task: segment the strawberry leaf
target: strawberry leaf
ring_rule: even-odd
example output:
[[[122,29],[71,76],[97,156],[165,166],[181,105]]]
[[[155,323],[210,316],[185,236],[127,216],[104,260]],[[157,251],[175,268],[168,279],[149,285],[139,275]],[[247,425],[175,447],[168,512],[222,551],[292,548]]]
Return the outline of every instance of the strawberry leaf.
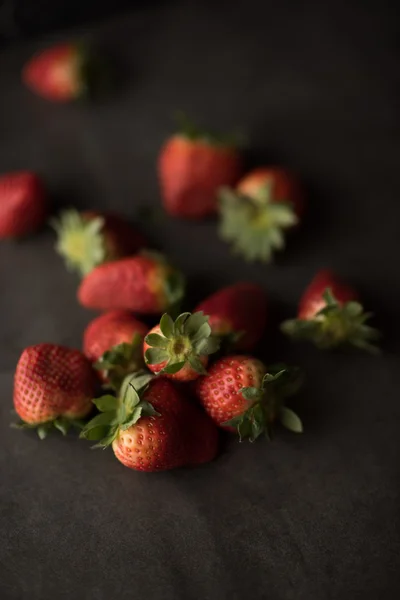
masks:
[[[186,361],[182,361],[180,362],[173,363],[171,364],[167,364],[162,371],[162,373],[170,374],[174,374],[181,370],[184,366]]]
[[[284,406],[280,410],[279,417],[281,422],[284,427],[292,432],[297,433],[303,433],[303,426],[301,421],[294,411]]]
[[[145,339],[145,341],[148,345],[153,347],[165,349],[166,348],[168,344],[168,340],[164,337],[154,333],[150,333],[152,334],[147,335]]]
[[[117,407],[118,402],[116,398],[114,396],[110,395],[106,395],[99,398],[93,399],[92,401],[100,412],[106,412],[115,411]]]
[[[60,419],[55,419],[53,422],[54,427],[61,432],[64,436],[66,435],[68,431],[70,426],[69,422],[65,419],[59,418]]]
[[[188,361],[192,369],[196,372],[202,375],[206,375],[207,371],[204,367],[200,360],[195,356],[189,356],[189,357]]]
[[[163,335],[168,339],[172,339],[174,332],[174,324],[173,320],[169,314],[166,313],[161,317],[160,322],[160,329]]]
[[[164,350],[160,348],[148,348],[145,353],[145,359],[148,364],[152,365],[156,365],[161,363],[169,359],[169,354]]]

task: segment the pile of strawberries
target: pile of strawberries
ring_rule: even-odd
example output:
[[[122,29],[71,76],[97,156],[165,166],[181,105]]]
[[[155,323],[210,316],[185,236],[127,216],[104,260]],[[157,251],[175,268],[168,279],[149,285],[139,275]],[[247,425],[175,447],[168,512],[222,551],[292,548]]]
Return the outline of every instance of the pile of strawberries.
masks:
[[[14,405],[20,428],[35,428],[42,440],[52,428],[66,434],[70,427],[78,428],[81,437],[96,442],[97,447],[111,446],[117,459],[126,466],[140,471],[155,471],[210,462],[219,450],[219,428],[237,433],[241,439],[255,440],[263,434],[269,437],[276,421],[297,434],[303,430],[301,420],[285,402],[302,384],[301,370],[281,364],[267,366],[252,354],[262,338],[267,321],[267,301],[262,287],[249,282],[239,282],[215,292],[189,312],[181,312],[185,297],[185,277],[160,254],[146,250],[146,238],[117,215],[69,209],[51,221],[57,236],[56,248],[68,267],[82,277],[76,296],[82,306],[102,312],[84,331],[82,352],[45,342],[23,350],[15,372]],[[241,178],[241,155],[228,139],[217,139],[185,124],[184,131],[168,139],[158,157],[158,172],[164,209],[177,218],[199,219],[219,213],[221,235],[244,259],[269,261],[274,251],[283,249],[285,232],[298,226],[303,215],[303,196],[297,179],[284,168],[260,167]],[[358,301],[356,292],[326,269],[319,272],[301,297],[297,318],[282,323],[281,331],[295,339],[312,341],[322,349],[347,344],[375,352],[378,333],[366,323],[370,316]],[[89,90],[90,55],[74,44],[54,47],[33,58],[24,69],[23,80],[36,92],[52,101],[69,101]],[[47,220],[48,208],[45,186],[36,173],[20,172],[0,176],[0,238],[17,238],[37,230]],[[153,328],[146,324],[148,318],[157,318]]]

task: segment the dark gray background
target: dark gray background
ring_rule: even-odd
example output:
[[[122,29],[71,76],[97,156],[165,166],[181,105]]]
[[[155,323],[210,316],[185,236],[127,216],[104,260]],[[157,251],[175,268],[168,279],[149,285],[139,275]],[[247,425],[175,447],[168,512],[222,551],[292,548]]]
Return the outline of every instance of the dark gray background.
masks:
[[[274,361],[282,359],[302,365],[308,374],[307,384],[295,407],[304,419],[305,433],[300,437],[280,432],[273,443],[239,444],[233,439],[214,465],[162,474],[141,474],[126,470],[109,451],[92,453],[84,442],[55,436],[42,443],[34,436],[9,429],[13,370],[24,346],[46,340],[80,347],[82,331],[92,316],[75,303],[76,278],[67,274],[52,248],[54,239],[49,231],[21,243],[0,245],[0,383],[1,387],[0,598],[8,600],[143,598],[166,600],[290,600],[395,599],[399,592],[399,327],[400,279],[398,275],[400,186],[399,182],[398,59],[395,44],[396,22],[393,5],[380,2],[255,3],[247,2],[164,3],[98,24],[10,45],[0,56],[0,172],[27,167],[39,171],[48,183],[55,205],[110,208],[133,217],[138,206],[159,204],[154,162],[160,145],[172,128],[170,116],[181,107],[205,124],[222,130],[243,125],[249,137],[250,165],[279,160],[301,173],[309,192],[309,210],[304,228],[290,240],[288,251],[272,266],[248,265],[234,258],[217,238],[214,223],[191,224],[165,219],[143,225],[153,238],[189,276],[193,300],[222,285],[245,278],[263,283],[271,299],[271,319],[262,354]],[[320,266],[331,266],[355,283],[385,332],[385,353],[380,359],[359,354],[323,354],[309,347],[291,345],[276,334],[277,319],[292,315],[303,287]],[[97,106],[53,105],[32,95],[19,84],[20,68],[35,49],[54,41],[82,34],[107,48],[121,66],[127,80],[110,98]]]

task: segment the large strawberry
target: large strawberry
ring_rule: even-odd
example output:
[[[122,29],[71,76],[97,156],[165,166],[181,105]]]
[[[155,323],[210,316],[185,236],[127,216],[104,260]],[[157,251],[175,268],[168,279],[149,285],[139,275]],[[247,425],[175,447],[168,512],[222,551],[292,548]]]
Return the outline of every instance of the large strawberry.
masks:
[[[115,310],[103,314],[91,321],[85,330],[83,340],[83,352],[99,371],[102,379],[111,383],[117,389],[125,375],[138,371],[144,367],[142,349],[144,337],[148,330],[147,326],[133,317],[128,311],[120,310]]]
[[[70,425],[78,425],[80,420],[92,410],[92,399],[95,389],[95,376],[90,363],[81,352],[61,346],[43,343],[26,348],[22,353],[16,369],[14,381],[14,404],[15,410],[22,421],[20,427],[37,428],[38,435],[43,439],[49,430],[54,427],[65,434]]]
[[[219,347],[219,340],[211,335],[211,328],[208,322],[208,317],[201,312],[191,313],[181,313],[174,322],[168,314],[163,315],[159,324],[152,329],[146,337],[143,346],[145,360],[149,369],[155,373],[162,373],[171,378],[182,381],[191,381],[197,379],[200,374],[205,374],[209,355],[217,351]]]
[[[83,280],[78,290],[78,301],[87,308],[102,310],[124,309],[141,314],[160,314],[180,302],[184,293],[184,283],[181,273],[166,263],[160,255],[154,254],[143,254],[105,263],[94,268]]]
[[[229,188],[223,188],[220,192],[220,234],[223,239],[231,244],[235,252],[250,261],[259,260],[267,262],[271,260],[274,251],[283,249],[285,244],[284,233],[298,224],[303,210],[303,202],[298,182],[291,173],[281,168],[275,167],[262,167],[252,171],[241,180],[234,190]]]
[[[0,176],[0,239],[24,236],[34,231],[42,225],[46,217],[46,193],[42,182],[35,173],[27,171],[6,173]]]
[[[310,340],[319,348],[330,348],[345,344],[349,344],[368,351],[377,352],[377,348],[374,344],[379,337],[379,332],[365,323],[372,315],[363,311],[363,307],[358,301],[358,294],[354,289],[343,282],[330,270],[325,269],[318,272],[305,291],[300,302],[297,319],[285,321],[281,326],[282,331],[296,340]]]
[[[143,248],[145,244],[145,238],[134,229],[131,225],[121,218],[115,215],[89,211],[79,212],[73,209],[62,212],[58,219],[53,219],[52,224],[58,236],[56,250],[65,260],[68,269],[77,271],[83,276],[90,272],[97,265],[135,253]]]
[[[240,175],[241,169],[241,159],[238,152],[232,143],[228,141],[220,140],[213,136],[200,131],[191,124],[184,123],[183,131],[169,138],[161,150],[158,162],[158,170],[164,209],[173,216],[194,219],[200,219],[217,212],[217,194],[219,187],[225,185],[230,186],[235,184]]]
[[[221,289],[200,303],[195,310],[201,311],[208,316],[208,322],[211,327],[213,334],[232,342],[231,346],[240,351],[250,351],[262,337],[266,322],[266,296],[264,291],[259,285],[245,282],[241,282]]]
[[[23,81],[32,91],[46,99],[55,102],[67,102],[96,93],[108,85],[109,76],[104,64],[91,50],[80,43],[63,43],[46,49],[33,56],[23,68],[22,77]]]
[[[224,357],[212,365],[207,376],[201,378],[196,385],[197,394],[205,410],[218,425],[229,430],[237,430],[241,440],[248,437],[252,442],[263,433],[270,437],[272,424],[278,419],[287,428],[296,432],[302,432],[302,423],[295,413],[284,405],[284,399],[295,392],[299,388],[300,380],[298,369],[288,369],[283,366],[266,368],[262,362],[252,357],[241,355]]]
[[[112,446],[116,458],[127,467],[141,471],[160,471],[193,464],[198,464],[212,460],[216,455],[218,448],[218,436],[214,424],[206,418],[199,408],[182,398],[178,390],[173,383],[162,377],[151,380],[145,376],[139,384],[140,378],[128,378],[122,387],[118,398],[108,395],[94,401],[101,413],[86,425],[81,435],[88,440],[98,440],[97,446],[102,447]]]

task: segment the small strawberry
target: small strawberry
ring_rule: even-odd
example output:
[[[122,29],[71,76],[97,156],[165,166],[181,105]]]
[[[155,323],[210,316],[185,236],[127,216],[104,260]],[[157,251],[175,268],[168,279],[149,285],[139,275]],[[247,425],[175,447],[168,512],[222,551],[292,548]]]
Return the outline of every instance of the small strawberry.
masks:
[[[166,263],[160,255],[147,253],[109,262],[95,267],[82,281],[78,291],[78,300],[84,307],[101,310],[123,309],[142,314],[160,314],[180,302],[184,293],[184,282],[181,273]]]
[[[102,448],[112,445],[115,456],[124,465],[135,470],[154,472],[210,461],[215,457],[218,449],[218,438],[214,424],[207,420],[197,406],[185,401],[173,383],[162,377],[149,380],[149,375],[141,378],[142,384],[138,385],[139,378],[128,377],[121,389],[119,397],[105,396],[93,401],[101,413],[89,422],[80,436],[90,440],[99,440],[97,446]]]
[[[299,373],[297,369],[290,370],[283,367],[271,367],[268,371],[261,361],[251,357],[238,355],[223,358],[212,365],[207,376],[201,378],[197,383],[197,394],[203,407],[217,425],[230,430],[237,430],[241,439],[248,437],[252,442],[264,432],[269,437],[272,425],[278,418],[286,428],[296,432],[302,432],[301,420],[291,410],[284,406],[283,399],[294,393],[299,387]]]
[[[234,185],[241,173],[241,159],[238,152],[232,144],[200,131],[195,128],[190,124],[184,123],[183,131],[169,138],[163,147],[158,160],[158,170],[163,202],[165,210],[173,216],[194,219],[200,219],[217,212],[217,192],[221,185]]]
[[[296,340],[311,340],[318,348],[332,348],[346,343],[371,352],[378,352],[378,348],[373,344],[379,337],[379,332],[365,323],[373,315],[364,312],[362,305],[358,301],[358,296],[355,290],[341,281],[329,270],[320,270],[305,291],[301,299],[298,312],[298,318],[286,321],[281,326],[282,331]]]
[[[163,315],[159,324],[152,329],[146,337],[143,346],[145,361],[149,369],[155,373],[162,373],[173,379],[183,381],[191,381],[206,373],[205,367],[208,363],[208,355],[218,351],[219,341],[211,336],[211,328],[208,322],[208,317],[201,312],[192,313],[181,313],[174,322],[168,314]]]
[[[73,209],[62,212],[58,219],[53,219],[52,224],[58,236],[56,250],[65,260],[68,269],[76,271],[84,276],[92,270],[97,265],[135,253],[143,248],[146,240],[128,223],[117,215],[99,213],[94,211],[79,212]]]
[[[108,84],[108,74],[94,53],[90,49],[79,43],[63,43],[46,49],[33,56],[23,68],[22,80],[31,91],[48,100],[55,102],[66,102],[88,96]]]
[[[271,260],[274,251],[283,249],[285,244],[284,233],[298,224],[303,210],[303,203],[298,182],[288,171],[277,167],[261,167],[251,172],[240,181],[235,190],[224,188],[220,191],[220,235],[226,241],[232,243],[234,251],[250,261],[259,260],[267,262]]]
[[[26,428],[36,428],[39,436],[42,440],[51,428],[55,427],[65,435],[70,425],[78,425],[79,420],[85,417],[92,409],[91,400],[95,390],[95,376],[90,363],[81,352],[61,346],[43,343],[26,348],[21,355],[16,369],[14,381],[14,407],[22,422],[19,426]]]
[[[43,184],[39,178],[35,173],[27,171],[6,173],[0,176],[0,239],[19,237],[24,236],[38,229],[43,223],[46,217],[46,196]]]
[[[127,311],[115,310],[103,314],[91,321],[85,330],[83,341],[83,352],[99,371],[102,381],[109,381],[116,389],[127,374],[141,370],[144,365],[142,351],[143,340],[148,330],[147,326],[136,319]]]
[[[256,284],[244,282],[240,282],[227,287],[223,288],[200,303],[195,310],[201,311],[209,317],[208,321],[214,335],[233,342],[232,346],[237,350],[250,352],[262,337],[266,322],[266,295],[262,288]]]

